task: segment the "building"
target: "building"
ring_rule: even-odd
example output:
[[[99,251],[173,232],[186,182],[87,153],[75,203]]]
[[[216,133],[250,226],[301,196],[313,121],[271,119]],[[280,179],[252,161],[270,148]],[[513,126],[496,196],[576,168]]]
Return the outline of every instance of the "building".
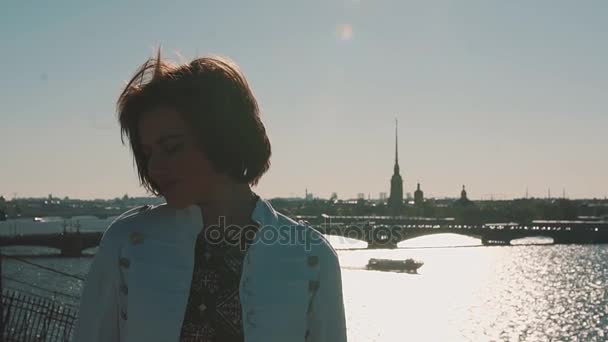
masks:
[[[379,194],[379,198],[380,202],[385,203],[387,200],[388,196],[386,192],[380,192]]]
[[[460,200],[464,202],[469,201],[468,199],[466,189],[464,184],[462,189]]]
[[[455,206],[460,207],[465,207],[472,206],[473,204],[473,202],[468,199],[467,191],[466,190],[465,185],[463,185],[460,198],[454,203]]]
[[[395,159],[394,172],[391,179],[390,194],[388,201],[388,206],[391,213],[395,215],[401,214],[403,207],[403,180],[400,174],[400,170],[398,162],[398,141],[397,120],[395,120]]]
[[[420,183],[417,183],[417,189],[414,194],[414,201],[415,205],[421,205],[424,201],[424,194],[420,187]]]
[[[314,197],[313,194],[308,192],[307,187],[305,190],[305,201],[313,201]]]

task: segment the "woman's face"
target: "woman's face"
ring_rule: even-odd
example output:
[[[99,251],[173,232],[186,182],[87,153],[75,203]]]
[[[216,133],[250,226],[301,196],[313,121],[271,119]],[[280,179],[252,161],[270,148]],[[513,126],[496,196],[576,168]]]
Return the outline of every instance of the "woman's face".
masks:
[[[162,107],[145,112],[139,120],[139,140],[143,152],[147,157],[148,162],[147,166],[150,179],[157,185],[169,206],[176,208],[183,208],[197,203],[213,195],[215,186],[221,182],[222,176],[215,171],[191,131],[187,126],[181,115],[173,109]]]

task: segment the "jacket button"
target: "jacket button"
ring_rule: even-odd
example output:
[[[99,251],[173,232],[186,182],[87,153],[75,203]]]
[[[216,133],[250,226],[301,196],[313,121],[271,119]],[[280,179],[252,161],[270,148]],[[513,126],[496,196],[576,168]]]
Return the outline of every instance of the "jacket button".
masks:
[[[119,264],[121,267],[128,268],[130,267],[130,260],[126,258],[122,257],[119,260]]]
[[[312,267],[317,265],[319,260],[318,257],[313,255],[308,257],[308,265]]]
[[[121,284],[121,289],[120,287],[122,293],[126,295],[128,294],[128,288],[127,286],[123,284],[122,286]]]
[[[137,232],[132,232],[130,235],[130,240],[132,245],[136,245],[142,242],[143,240],[143,236],[141,233]]]
[[[253,293],[250,288],[250,279],[251,278],[247,277],[243,280],[242,285],[242,293],[248,296],[251,296]]]
[[[127,320],[127,313],[121,310],[121,317],[123,320]]]
[[[247,324],[250,326],[255,326],[255,312],[251,309],[247,312],[246,316]]]

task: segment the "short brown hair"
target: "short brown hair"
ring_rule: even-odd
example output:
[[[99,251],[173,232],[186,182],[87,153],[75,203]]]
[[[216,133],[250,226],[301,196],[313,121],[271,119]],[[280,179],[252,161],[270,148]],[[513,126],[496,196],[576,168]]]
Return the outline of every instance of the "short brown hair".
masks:
[[[153,108],[164,107],[175,109],[192,129],[202,148],[216,171],[226,174],[238,182],[256,185],[270,165],[271,146],[261,119],[258,104],[244,76],[236,64],[227,59],[219,57],[210,57],[198,58],[187,64],[177,65],[162,59],[159,51],[156,56],[148,59],[136,72],[122,92],[117,102],[118,117],[121,128],[121,141],[125,143],[125,136],[129,139],[141,185],[156,195],[160,194],[158,187],[150,178],[147,171],[147,159],[142,150],[139,140],[138,124],[141,114]]]

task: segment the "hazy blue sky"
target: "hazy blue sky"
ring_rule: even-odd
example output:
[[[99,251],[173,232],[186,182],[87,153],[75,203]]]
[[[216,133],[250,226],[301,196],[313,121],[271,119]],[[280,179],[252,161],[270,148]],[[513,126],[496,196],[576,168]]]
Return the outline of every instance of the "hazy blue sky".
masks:
[[[120,1],[4,1],[0,7],[0,193],[6,197],[55,195],[85,198],[106,198],[145,194],[139,187],[128,147],[121,145],[114,104],[123,84],[160,42],[167,57],[177,58],[176,51],[187,60],[199,55],[218,54],[230,57],[242,67],[260,103],[273,148],[272,167],[256,190],[266,197],[304,195],[305,188],[324,198],[336,191],[340,198],[388,192],[394,157],[394,117],[400,120],[400,164],[406,192],[413,192],[417,180],[429,196],[456,196],[465,183],[472,198],[524,196],[527,186],[531,196],[546,196],[549,187],[556,196],[565,188],[569,197],[603,197],[608,195],[608,1],[515,0],[489,1],[326,0],[288,1]]]

